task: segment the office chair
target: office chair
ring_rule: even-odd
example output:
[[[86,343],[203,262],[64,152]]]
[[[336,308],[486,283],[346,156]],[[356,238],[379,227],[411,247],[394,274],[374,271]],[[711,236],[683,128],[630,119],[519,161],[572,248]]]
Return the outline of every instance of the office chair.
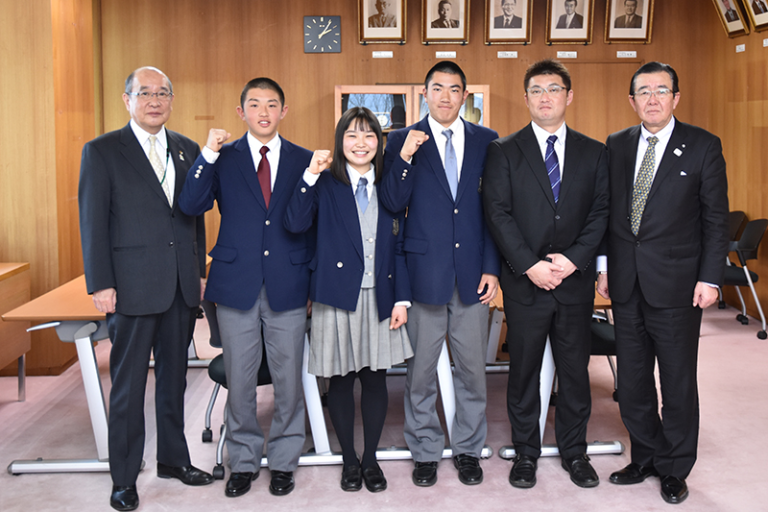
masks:
[[[743,226],[746,220],[746,214],[742,211],[731,211],[729,214],[729,240],[731,244],[728,251],[735,251]],[[718,309],[724,309],[727,307],[723,297],[722,290],[718,289],[719,300],[718,305]],[[726,256],[726,264],[730,265],[730,260]],[[737,287],[736,289],[740,297],[740,292]]]
[[[747,285],[750,289],[760,316],[762,328],[757,334],[758,339],[767,339],[766,328],[766,320],[758,297],[753,284],[758,281],[759,276],[747,268],[747,260],[757,259],[759,246],[768,225],[768,219],[758,219],[747,223],[737,243],[733,244],[730,249],[736,252],[741,266],[728,261],[725,270],[724,285],[735,286],[741,303],[741,313],[735,318],[746,326],[749,322],[745,303],[739,287]]]

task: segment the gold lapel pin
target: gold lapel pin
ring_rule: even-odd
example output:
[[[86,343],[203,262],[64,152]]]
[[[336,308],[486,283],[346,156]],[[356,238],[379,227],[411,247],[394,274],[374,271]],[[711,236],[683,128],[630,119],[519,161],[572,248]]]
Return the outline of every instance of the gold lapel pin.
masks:
[[[180,150],[179,153],[179,158],[181,161],[185,161],[183,153],[184,152]]]

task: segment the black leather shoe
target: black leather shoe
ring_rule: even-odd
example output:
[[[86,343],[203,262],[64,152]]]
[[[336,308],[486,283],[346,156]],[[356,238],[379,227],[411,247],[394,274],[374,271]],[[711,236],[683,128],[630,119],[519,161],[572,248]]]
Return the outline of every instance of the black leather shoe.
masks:
[[[663,476],[661,479],[661,496],[667,503],[674,504],[678,504],[683,502],[688,497],[689,493],[685,480],[672,476]]]
[[[609,481],[614,484],[621,485],[628,485],[640,483],[651,476],[659,476],[654,467],[646,467],[633,462],[628,465],[624,468],[611,474]]]
[[[197,468],[191,465],[183,467],[173,467],[157,462],[157,476],[161,478],[174,478],[178,479],[187,485],[194,486],[199,486],[211,484],[214,480],[212,475]]]
[[[365,483],[367,490],[371,492],[380,492],[387,489],[387,481],[381,469],[377,463],[374,463],[374,465],[362,470],[362,477]]]
[[[282,496],[288,494],[294,490],[295,484],[292,472],[276,471],[277,470],[271,472],[272,474],[269,489],[270,493],[276,496]]]
[[[259,472],[233,472],[227,482],[225,490],[225,495],[228,497],[235,497],[242,496],[250,490],[251,486],[251,482],[259,476]]]
[[[359,491],[362,487],[363,480],[361,467],[358,465],[352,465],[348,466],[344,466],[341,479],[341,489],[350,492]]]
[[[415,485],[423,487],[428,487],[434,485],[437,481],[437,468],[438,462],[434,462],[415,462],[415,467],[412,473],[412,480]]]
[[[467,454],[461,454],[453,457],[454,466],[458,469],[458,477],[461,482],[466,485],[475,485],[480,484],[483,480],[483,472],[480,466],[478,458]]]
[[[110,501],[111,507],[119,511],[131,511],[137,509],[139,505],[139,499],[135,485],[131,486],[113,486]]]
[[[589,458],[585,453],[568,459],[562,459],[561,464],[564,469],[569,472],[571,481],[578,486],[586,488],[596,487],[599,483],[599,479],[595,471],[589,461]]]
[[[509,477],[509,481],[512,486],[518,488],[532,488],[536,483],[536,479],[537,459],[526,455],[517,454],[513,460],[513,465]]]

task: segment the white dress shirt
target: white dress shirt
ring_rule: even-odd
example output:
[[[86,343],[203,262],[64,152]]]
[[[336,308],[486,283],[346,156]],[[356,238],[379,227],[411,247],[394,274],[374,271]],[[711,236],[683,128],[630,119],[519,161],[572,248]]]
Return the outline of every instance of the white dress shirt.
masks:
[[[432,133],[435,138],[435,142],[444,168],[445,168],[445,149],[447,138],[441,133],[448,128],[453,132],[451,138],[457,160],[458,182],[460,182],[465,146],[465,133],[464,124],[460,116],[447,128],[444,127],[429,115],[427,118]]]
[[[277,133],[267,144],[263,144],[249,132],[247,134],[247,140],[255,168],[258,173],[258,166],[262,157],[260,151],[262,146],[267,146],[269,150],[266,155],[268,161],[270,165],[271,191],[274,191],[280,156],[281,140]],[[204,159],[210,164],[214,164],[217,160],[220,154],[219,152],[215,152],[206,146],[204,146],[201,152]]]
[[[150,135],[154,135],[157,137],[156,142],[156,150],[161,161],[165,161],[165,179],[169,188],[171,198],[171,202],[174,198],[176,175],[174,162],[170,155],[167,139],[167,135],[164,126],[161,129],[157,134],[151,134],[143,129],[131,118],[130,126],[139,143],[148,159],[149,159],[150,146],[149,139]]]
[[[558,136],[554,144],[554,148],[558,159],[561,181],[562,184],[564,174],[565,162],[565,140],[567,131],[566,128],[566,124],[564,123],[552,134],[532,121],[531,124],[541,151],[543,160],[546,161],[547,143],[547,139],[552,135]]]

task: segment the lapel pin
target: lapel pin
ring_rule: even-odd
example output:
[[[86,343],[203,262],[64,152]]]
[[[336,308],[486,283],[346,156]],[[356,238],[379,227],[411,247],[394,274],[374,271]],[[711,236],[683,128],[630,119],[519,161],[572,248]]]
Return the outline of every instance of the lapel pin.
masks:
[[[183,151],[180,150],[179,153],[179,158],[181,161],[185,161],[183,154]]]
[[[676,148],[674,151],[674,154],[679,157],[680,156],[682,155],[682,151],[680,149]]]
[[[684,171],[680,171],[680,176],[687,176],[687,173]]]

